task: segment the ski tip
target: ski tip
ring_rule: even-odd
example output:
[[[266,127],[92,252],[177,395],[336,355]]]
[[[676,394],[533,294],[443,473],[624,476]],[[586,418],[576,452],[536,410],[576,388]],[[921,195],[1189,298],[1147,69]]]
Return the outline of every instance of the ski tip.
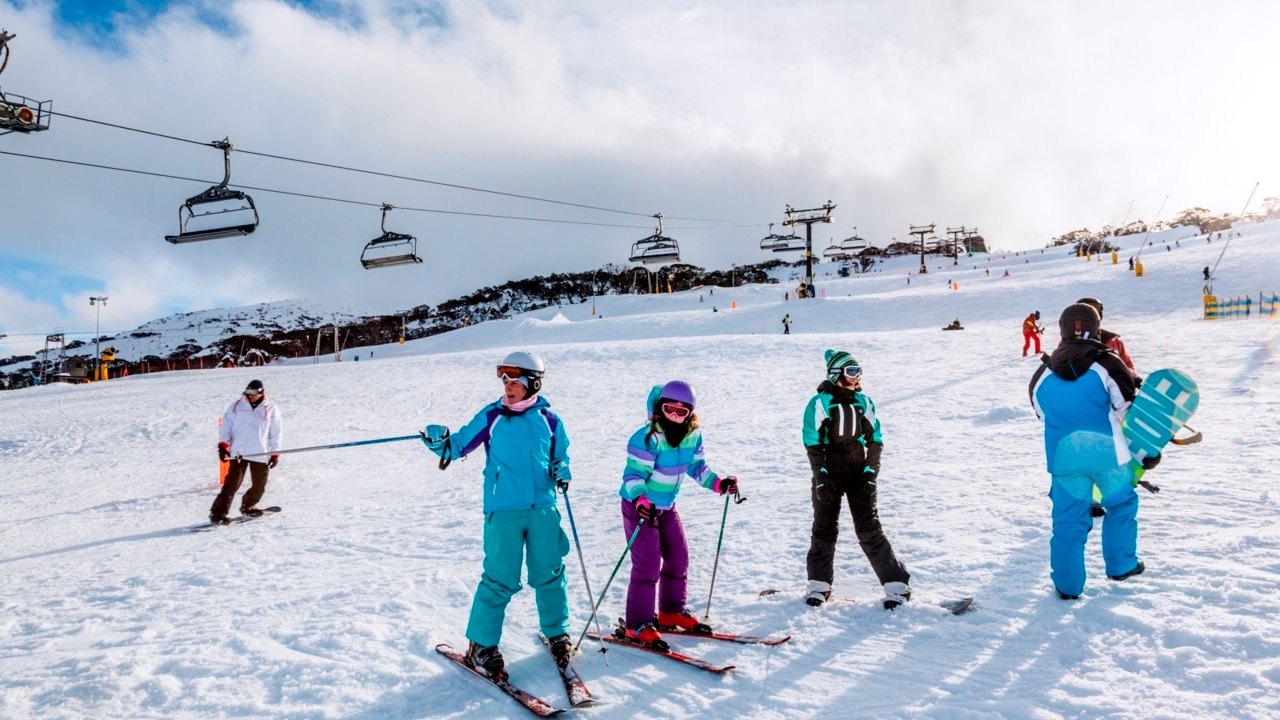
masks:
[[[959,615],[974,610],[973,605],[975,598],[970,596],[954,600],[942,602],[938,604],[953,615]]]
[[[760,592],[759,595],[761,597],[772,596],[770,595],[778,594],[780,591],[776,589],[767,589]]]

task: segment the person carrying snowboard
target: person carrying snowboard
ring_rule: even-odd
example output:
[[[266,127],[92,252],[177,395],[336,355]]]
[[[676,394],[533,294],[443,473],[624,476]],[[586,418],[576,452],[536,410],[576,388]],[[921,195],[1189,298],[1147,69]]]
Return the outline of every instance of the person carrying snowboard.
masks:
[[[229,461],[229,467],[221,489],[210,510],[210,522],[216,524],[229,524],[228,513],[247,471],[251,478],[251,486],[242,497],[240,511],[243,516],[258,517],[265,513],[256,507],[265,492],[270,470],[278,464],[281,445],[283,441],[283,416],[276,404],[265,395],[263,383],[256,379],[249,382],[241,397],[231,404],[224,413],[219,428],[218,454],[220,461]],[[246,459],[242,456],[262,456],[269,453],[269,458],[264,461]]]
[[[1039,325],[1040,316],[1040,312],[1037,310],[1027,316],[1023,324],[1024,345],[1022,351],[1023,358],[1027,356],[1030,345],[1034,342],[1035,348],[1035,352],[1038,356],[1042,351],[1041,349],[1040,334],[1044,333],[1044,328]]]
[[[885,592],[882,604],[888,610],[910,600],[909,574],[904,564],[898,560],[882,528],[878,515],[876,495],[883,442],[874,404],[861,388],[862,366],[847,352],[828,349],[825,353],[826,379],[817,387],[817,394],[808,401],[804,413],[802,435],[812,471],[812,502],[814,513],[807,563],[808,591],[806,603],[818,607],[830,598],[834,573],[834,558],[842,500],[847,497],[857,539]]]
[[[682,520],[674,504],[685,476],[721,495],[739,493],[738,480],[733,476],[719,476],[708,467],[704,457],[703,440],[695,411],[696,397],[693,388],[685,382],[676,380],[652,388],[647,399],[648,421],[631,435],[627,448],[627,459],[619,492],[625,536],[628,540],[640,528],[631,549],[632,570],[627,595],[625,631],[626,637],[663,650],[669,647],[660,635],[660,627],[708,635],[712,630],[686,610],[688,551]]]
[[[1043,420],[1047,469],[1050,474],[1053,531],[1050,542],[1051,579],[1061,599],[1078,599],[1083,590],[1086,577],[1084,551],[1094,521],[1089,509],[1095,484],[1101,492],[1101,504],[1107,511],[1102,522],[1101,541],[1106,574],[1111,580],[1122,580],[1143,573],[1146,568],[1137,555],[1138,501],[1128,444],[1121,433],[1121,422],[1136,394],[1137,380],[1119,357],[1099,340],[1101,319],[1093,307],[1079,302],[1064,309],[1059,321],[1062,342],[1033,376],[1029,389],[1030,401],[1037,416]],[[1143,461],[1144,470],[1153,468],[1159,461],[1158,454]]]
[[[424,444],[440,458],[440,469],[482,447],[485,451],[484,483],[483,572],[472,602],[466,636],[470,643],[465,656],[467,663],[495,678],[506,678],[505,664],[499,648],[507,605],[521,587],[521,564],[527,564],[528,582],[534,591],[541,630],[557,658],[572,652],[564,559],[570,544],[562,529],[556,494],[557,487],[567,487],[572,478],[567,450],[569,441],[559,417],[551,410],[548,401],[539,395],[546,369],[541,358],[530,352],[511,352],[497,367],[497,376],[503,384],[503,396],[484,407],[454,435],[443,425],[428,425],[422,433]]]

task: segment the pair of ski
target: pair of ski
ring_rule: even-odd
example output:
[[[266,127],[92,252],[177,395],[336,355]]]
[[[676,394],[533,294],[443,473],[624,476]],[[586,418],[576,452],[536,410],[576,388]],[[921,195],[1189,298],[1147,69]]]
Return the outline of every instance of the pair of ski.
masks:
[[[206,532],[220,527],[239,524],[281,512],[282,508],[279,506],[269,506],[271,507],[261,508],[262,514],[254,516],[248,515],[240,515],[232,518],[228,518],[225,523],[203,523],[189,528],[191,532]]]
[[[507,676],[495,678],[468,663],[463,654],[448,644],[441,643],[435,647],[438,652],[500,690],[540,717],[547,717],[559,714],[565,710],[525,691],[513,684]],[[568,656],[558,657],[551,655],[561,676],[570,705],[574,708],[586,707],[594,703],[593,697],[573,666]],[[544,635],[540,637],[549,654],[552,650],[548,640]]]
[[[973,609],[974,597],[970,596],[952,600],[939,601],[936,604],[954,615],[959,615],[967,612]],[[840,602],[845,602],[852,603],[857,601],[853,598],[837,597],[831,597],[823,603]],[[768,589],[758,593],[762,597],[778,594],[782,591],[775,589]]]
[[[515,686],[508,678],[494,678],[467,663],[463,655],[448,644],[440,644],[435,648],[438,652],[493,685],[537,715],[546,717],[558,714],[564,710]],[[594,639],[627,646],[663,656],[714,673],[721,673],[733,669],[733,665],[722,666],[669,650],[663,650],[625,637],[625,630],[622,635],[601,635],[592,631],[586,634]],[[592,705],[594,699],[568,657],[557,658],[553,655],[571,706],[576,708]],[[778,645],[789,640],[790,636],[774,638],[716,633],[706,634],[686,632],[667,627],[664,632],[673,635],[678,635],[746,644]],[[550,646],[546,637],[541,637],[543,643],[550,653]]]

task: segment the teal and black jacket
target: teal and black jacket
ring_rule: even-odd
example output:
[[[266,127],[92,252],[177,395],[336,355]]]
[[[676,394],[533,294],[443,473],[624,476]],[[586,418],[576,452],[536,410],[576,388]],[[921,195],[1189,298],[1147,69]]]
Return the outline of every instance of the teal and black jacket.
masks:
[[[823,381],[817,388],[818,392],[806,405],[803,422],[803,439],[812,469],[815,474],[823,467],[829,475],[837,478],[858,477],[868,470],[878,475],[883,444],[880,425],[876,417],[874,403],[863,392],[844,389],[828,381]]]

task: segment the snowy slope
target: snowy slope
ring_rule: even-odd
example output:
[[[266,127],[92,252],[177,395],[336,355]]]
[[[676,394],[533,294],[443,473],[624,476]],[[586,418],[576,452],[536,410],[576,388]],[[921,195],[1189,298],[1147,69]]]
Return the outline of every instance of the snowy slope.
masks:
[[[526,711],[435,655],[436,642],[460,643],[481,560],[480,456],[440,471],[420,443],[405,442],[283,456],[265,500],[285,506],[282,515],[203,535],[184,530],[205,517],[214,494],[216,419],[248,379],[258,376],[285,410],[289,447],[412,434],[429,421],[458,426],[500,391],[491,369],[508,347],[532,347],[549,362],[546,396],[566,422],[576,476],[571,498],[593,588],[599,591],[624,547],[616,493],[628,434],[640,423],[647,387],[678,376],[696,384],[711,467],[740,476],[748,501],[729,510],[712,618],[725,631],[794,635],[786,645],[766,649],[676,638],[681,649],[739,668],[721,678],[619,647],[603,657],[588,644],[576,664],[600,701],[586,717],[1274,717],[1280,714],[1280,536],[1274,466],[1280,458],[1280,373],[1275,322],[1264,319],[1201,321],[1201,268],[1215,262],[1223,244],[1178,236],[1181,246],[1146,248],[1144,279],[1108,263],[1088,263],[1061,250],[990,260],[991,277],[980,267],[907,278],[900,272],[818,282],[826,299],[782,302],[785,286],[751,286],[647,297],[616,297],[536,313],[363,353],[360,361],[156,374],[82,386],[51,386],[0,393],[0,548],[0,716],[22,718],[310,717],[315,718],[525,717]],[[1026,386],[1037,360],[1020,357],[1020,322],[1028,311],[1040,308],[1051,331],[1060,308],[1083,294],[1104,299],[1107,327],[1123,334],[1140,371],[1173,365],[1201,383],[1200,445],[1173,449],[1151,477],[1164,492],[1142,495],[1140,546],[1148,574],[1123,584],[1103,579],[1096,533],[1089,550],[1090,583],[1079,602],[1058,601],[1048,581],[1049,510],[1040,425],[1028,407]],[[881,593],[847,525],[837,555],[836,594],[857,599],[814,610],[800,603],[810,519],[807,464],[799,438],[799,411],[821,378],[821,351],[846,347],[862,360],[886,435],[880,511],[889,537],[913,573],[914,602],[889,614],[871,602]],[[1222,261],[1215,289],[1224,296],[1280,291],[1280,225],[1244,227]],[[502,644],[516,682],[564,707],[558,676],[538,643],[532,596],[522,591],[512,603]],[[679,499],[691,547],[690,605],[704,611],[723,502],[693,487]],[[567,559],[575,633],[590,612],[575,554]],[[952,618],[932,602],[962,594],[978,596],[976,612]],[[627,565],[604,603],[605,619],[621,614]],[[792,336],[780,335],[783,312],[795,320]],[[959,316],[964,332],[938,330]]]

